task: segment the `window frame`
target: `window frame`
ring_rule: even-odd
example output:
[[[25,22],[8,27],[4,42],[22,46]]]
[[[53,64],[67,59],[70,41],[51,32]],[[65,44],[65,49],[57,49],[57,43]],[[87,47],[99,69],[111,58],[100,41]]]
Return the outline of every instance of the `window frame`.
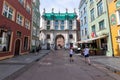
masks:
[[[22,26],[24,25],[24,19],[23,15],[22,15],[18,12],[17,11],[16,19],[16,23]],[[19,19],[22,18],[22,20]],[[18,16],[19,14],[19,18]]]
[[[101,30],[105,29],[105,21],[103,20],[102,19],[99,23],[99,30]],[[103,23],[102,27],[101,28],[101,23]]]
[[[97,12],[98,16],[101,16],[103,13],[103,4],[102,0],[100,0],[97,5]]]
[[[15,20],[15,8],[13,8],[10,4],[5,1],[4,0],[2,11],[2,15],[9,19],[13,21]],[[12,13],[11,14],[10,9],[12,9]],[[10,15],[13,17],[9,18],[9,16]],[[5,6],[5,4],[7,7],[7,11]],[[6,16],[5,13],[5,12],[7,12]]]

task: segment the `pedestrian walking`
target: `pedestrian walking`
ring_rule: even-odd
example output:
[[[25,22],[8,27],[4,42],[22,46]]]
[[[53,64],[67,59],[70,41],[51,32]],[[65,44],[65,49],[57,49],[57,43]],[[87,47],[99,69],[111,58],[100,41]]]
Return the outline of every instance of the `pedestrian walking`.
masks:
[[[84,52],[83,53],[85,58],[85,62],[88,62],[89,65],[91,65],[89,57],[89,49],[87,45],[84,49]]]
[[[39,52],[39,47],[36,47],[36,54],[40,53]]]
[[[73,62],[74,61],[73,57],[74,51],[73,53],[73,48],[71,47],[69,52],[70,62]]]

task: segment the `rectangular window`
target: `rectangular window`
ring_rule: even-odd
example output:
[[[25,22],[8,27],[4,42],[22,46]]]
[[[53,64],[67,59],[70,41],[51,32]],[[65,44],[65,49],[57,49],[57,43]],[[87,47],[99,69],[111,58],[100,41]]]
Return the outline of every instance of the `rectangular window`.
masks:
[[[32,19],[33,17],[33,22],[36,23],[37,21],[37,17],[35,13],[33,11],[33,15]]]
[[[64,30],[64,26],[59,27],[62,29],[60,30]]]
[[[32,35],[36,36],[36,29],[37,31],[36,27],[33,26],[32,33]]]
[[[72,24],[72,20],[69,20],[69,24]]]
[[[47,26],[47,30],[50,30],[50,26]]]
[[[50,20],[48,20],[47,23],[47,25],[50,25]]]
[[[95,25],[93,25],[92,28],[92,32],[96,32]]]
[[[16,35],[17,37],[21,37],[22,35],[23,34],[19,31],[17,31]]]
[[[97,4],[98,16],[102,15],[103,11],[103,5],[102,0],[99,0],[101,1]]]
[[[72,30],[72,26],[69,26],[69,30]]]
[[[87,35],[87,28],[85,28],[85,35]]]
[[[84,31],[82,29],[82,36],[84,36]]]
[[[62,26],[64,24],[64,20],[62,20],[61,22]]]
[[[81,25],[82,27],[83,25],[83,21],[82,19],[80,23]]]
[[[58,30],[58,26],[56,24],[55,29],[56,30]]]
[[[86,8],[84,6],[84,13],[86,13]]]
[[[55,24],[58,25],[58,20],[55,20]]]
[[[13,20],[14,16],[14,12],[15,12],[13,8],[6,3],[4,3],[3,6],[3,15],[7,18],[11,20]]]
[[[47,39],[50,39],[50,35],[48,33],[47,35]]]
[[[104,22],[104,20],[103,20],[99,22],[99,30],[101,30],[105,29]]]
[[[19,13],[17,13],[17,17],[16,21],[19,25],[23,26],[23,16]]]
[[[31,9],[29,4],[27,4],[26,9],[28,13],[31,13]]]
[[[120,10],[117,10],[116,12],[117,24],[120,25]]]
[[[71,33],[69,36],[70,39],[73,39],[73,35]]]
[[[25,20],[25,28],[30,29],[30,21],[29,20]]]
[[[94,8],[90,11],[91,17],[91,21],[93,21],[95,19],[94,14]]]
[[[84,18],[84,24],[88,23],[87,22],[86,19],[86,15]]]
[[[81,12],[81,18],[82,16],[82,10]]]

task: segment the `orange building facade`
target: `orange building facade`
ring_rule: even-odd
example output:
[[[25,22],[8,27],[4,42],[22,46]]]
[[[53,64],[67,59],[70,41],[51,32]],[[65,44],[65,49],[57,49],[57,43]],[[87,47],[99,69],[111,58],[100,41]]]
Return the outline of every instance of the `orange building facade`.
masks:
[[[107,0],[108,5],[108,9],[109,19],[111,32],[112,38],[113,50],[114,56],[120,56],[120,0]]]

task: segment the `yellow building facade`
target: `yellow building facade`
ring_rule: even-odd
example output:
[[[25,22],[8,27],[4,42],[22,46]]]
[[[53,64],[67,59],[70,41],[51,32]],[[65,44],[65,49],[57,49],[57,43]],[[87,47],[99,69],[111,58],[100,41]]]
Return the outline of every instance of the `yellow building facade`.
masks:
[[[111,35],[112,45],[114,56],[120,56],[120,0],[107,0],[108,5],[108,9],[109,19],[110,27],[111,31],[110,29],[111,32]]]

